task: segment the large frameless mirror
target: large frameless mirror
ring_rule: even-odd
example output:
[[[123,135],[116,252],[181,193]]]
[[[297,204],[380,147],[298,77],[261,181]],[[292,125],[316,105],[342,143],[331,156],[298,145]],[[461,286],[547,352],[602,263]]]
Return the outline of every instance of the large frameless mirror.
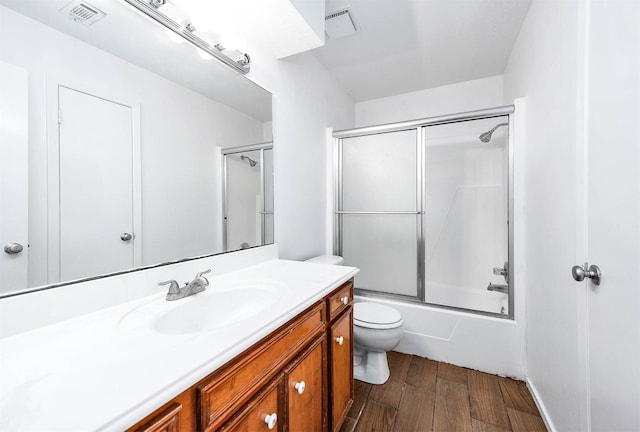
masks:
[[[33,288],[194,257],[273,242],[273,222],[272,191],[264,192],[272,177],[272,148],[260,150],[259,167],[263,189],[256,215],[246,219],[251,238],[225,246],[224,201],[224,155],[238,149],[271,141],[271,94],[245,77],[179,37],[122,1],[104,0],[83,1],[80,6],[100,12],[98,18],[85,22],[69,14],[75,3],[68,0],[0,0],[1,148],[0,243],[5,250],[0,252],[0,296],[29,291]],[[237,191],[250,186],[251,176],[238,177]]]

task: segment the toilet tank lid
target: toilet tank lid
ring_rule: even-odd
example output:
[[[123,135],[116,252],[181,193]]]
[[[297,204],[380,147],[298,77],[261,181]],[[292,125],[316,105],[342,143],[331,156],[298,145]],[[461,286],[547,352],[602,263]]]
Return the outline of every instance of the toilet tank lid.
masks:
[[[334,255],[320,255],[322,256],[317,256],[310,259],[306,260],[306,262],[318,263],[322,264],[341,265],[344,263],[344,259],[342,257]]]
[[[399,326],[403,321],[402,316],[399,311],[391,307],[377,303],[365,302],[354,303],[354,323],[366,327],[395,324]]]

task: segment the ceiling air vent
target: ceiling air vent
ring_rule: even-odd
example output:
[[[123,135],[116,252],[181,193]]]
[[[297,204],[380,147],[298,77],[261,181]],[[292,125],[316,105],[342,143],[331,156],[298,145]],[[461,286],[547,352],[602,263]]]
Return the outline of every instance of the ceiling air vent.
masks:
[[[69,3],[59,11],[63,14],[66,15],[75,21],[89,27],[90,26],[107,15],[97,8],[83,1],[74,0]]]
[[[340,9],[342,10],[335,11],[325,16],[325,32],[328,38],[333,40],[355,34],[358,30],[354,19],[348,9]]]

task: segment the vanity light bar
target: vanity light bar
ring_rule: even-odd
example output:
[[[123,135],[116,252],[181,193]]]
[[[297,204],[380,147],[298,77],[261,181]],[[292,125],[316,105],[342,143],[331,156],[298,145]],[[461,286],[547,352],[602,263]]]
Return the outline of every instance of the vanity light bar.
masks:
[[[123,0],[128,4],[170,30],[174,32],[200,49],[206,52],[216,59],[237,71],[243,74],[247,74],[250,70],[250,58],[248,54],[242,53],[236,57],[232,58],[223,53],[224,47],[217,43],[214,47],[193,33],[195,29],[191,24],[186,26],[176,22],[159,11],[160,6],[164,3],[162,0],[153,0],[150,2],[147,0]]]

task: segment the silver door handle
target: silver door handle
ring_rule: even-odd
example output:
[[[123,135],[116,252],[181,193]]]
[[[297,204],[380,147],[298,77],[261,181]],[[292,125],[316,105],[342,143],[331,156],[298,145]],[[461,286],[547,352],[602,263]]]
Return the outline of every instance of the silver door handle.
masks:
[[[133,239],[134,235],[130,233],[123,233],[120,235],[120,239],[123,241],[129,241]]]
[[[18,254],[22,252],[23,251],[23,247],[21,244],[17,243],[13,242],[15,243],[10,243],[5,245],[4,248],[4,252],[8,254]]]
[[[572,275],[574,279],[579,282],[584,280],[586,278],[591,278],[593,285],[600,285],[602,278],[602,273],[600,269],[597,265],[592,265],[590,266],[585,262],[582,267],[577,265],[572,268]]]

